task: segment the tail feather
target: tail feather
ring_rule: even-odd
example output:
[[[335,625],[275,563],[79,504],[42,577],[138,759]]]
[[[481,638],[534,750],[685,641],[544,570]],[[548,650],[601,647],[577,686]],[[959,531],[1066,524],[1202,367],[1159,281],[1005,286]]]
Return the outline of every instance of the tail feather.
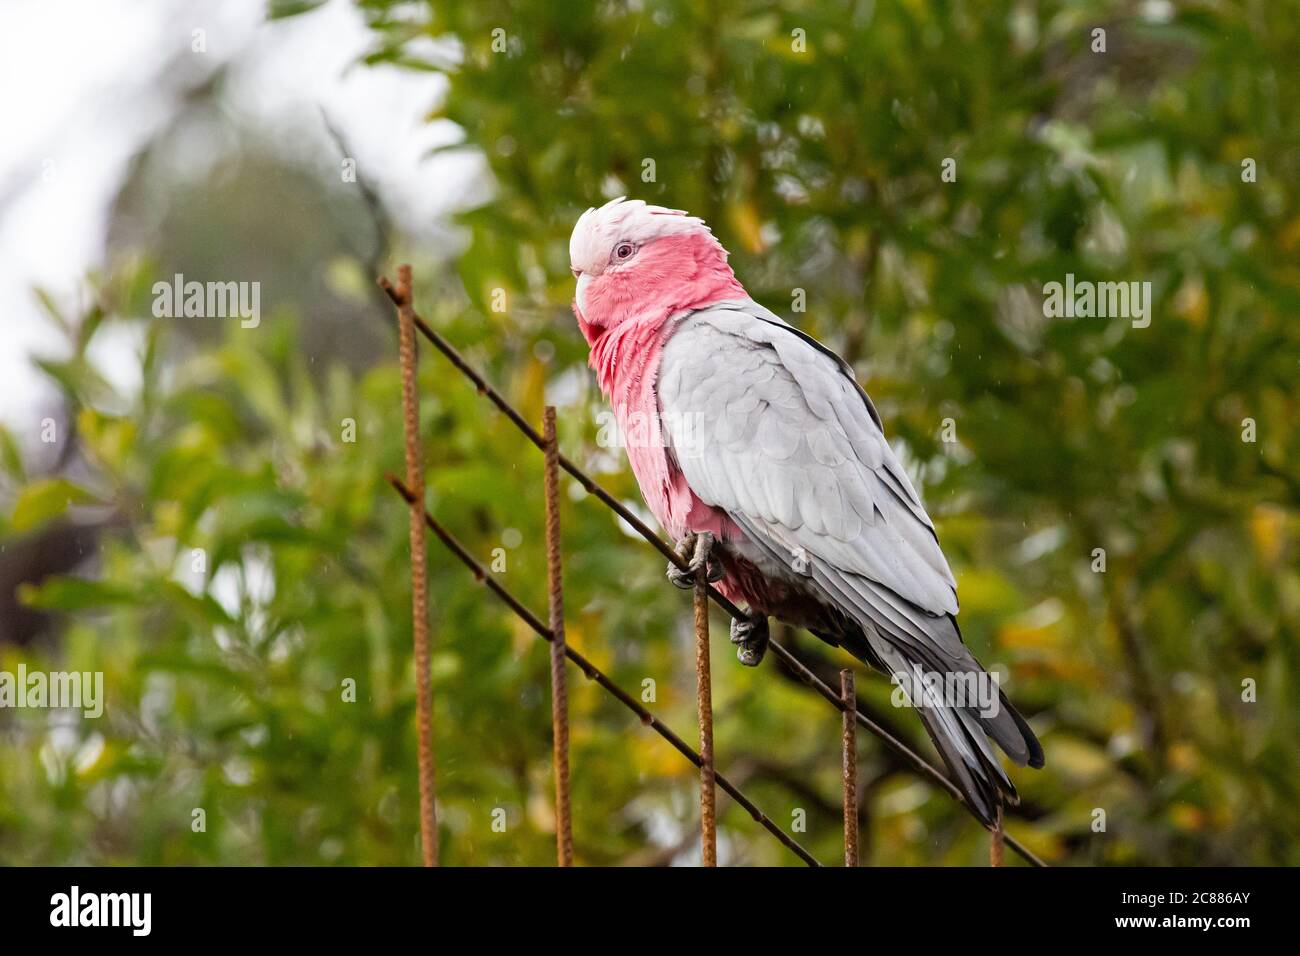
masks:
[[[976,705],[959,706],[921,679],[927,671],[935,671],[932,662],[919,661],[913,654],[887,642],[871,641],[873,652],[888,673],[911,676],[903,689],[922,698],[910,700],[951,775],[979,819],[987,826],[993,827],[999,806],[1019,804],[1019,796],[989,742],[991,737],[1017,765],[1043,766],[1043,752],[1036,737],[1023,718],[999,690],[997,713],[983,715]],[[972,656],[968,655],[969,662],[963,662],[965,673],[984,672]]]
[[[997,806],[1019,803],[1015,790],[996,763],[988,760],[979,745],[982,734],[972,734],[963,712],[936,706],[929,706],[919,711],[923,724],[952,776],[981,822],[991,827],[996,819]]]

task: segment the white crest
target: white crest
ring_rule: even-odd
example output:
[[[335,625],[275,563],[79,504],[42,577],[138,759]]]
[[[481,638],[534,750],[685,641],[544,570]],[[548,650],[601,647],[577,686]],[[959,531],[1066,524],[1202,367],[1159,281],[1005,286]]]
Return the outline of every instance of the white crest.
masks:
[[[702,219],[690,216],[686,212],[647,204],[643,201],[618,197],[598,208],[589,208],[579,217],[570,239],[571,268],[590,274],[600,274],[608,264],[611,251],[618,242],[627,241],[640,245],[665,236],[699,231],[711,233]]]

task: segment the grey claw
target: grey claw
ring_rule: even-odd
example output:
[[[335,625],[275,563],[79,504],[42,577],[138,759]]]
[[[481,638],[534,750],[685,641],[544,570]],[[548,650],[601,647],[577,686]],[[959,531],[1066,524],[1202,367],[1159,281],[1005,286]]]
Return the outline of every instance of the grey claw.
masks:
[[[757,666],[764,657],[769,641],[769,628],[766,616],[756,615],[746,620],[732,620],[730,627],[730,640],[737,645],[737,656],[741,663],[747,666]]]
[[[673,563],[669,563],[667,570],[667,575],[671,583],[680,589],[689,590],[693,588],[694,584],[693,578],[689,570],[683,570]],[[694,546],[693,536],[688,535],[678,541],[675,550],[681,561],[689,564]]]
[[[692,554],[688,564],[688,568],[693,574],[707,567],[709,558],[714,544],[714,536],[708,532],[699,532],[694,535]]]
[[[708,532],[700,532],[686,535],[679,541],[675,550],[681,559],[688,564],[686,571],[670,563],[667,570],[667,576],[674,585],[682,589],[690,589],[694,587],[695,573],[703,569],[707,581],[711,583],[721,580],[725,573],[720,561],[714,558],[713,553],[715,538],[713,534]]]
[[[689,572],[683,571],[674,564],[670,563],[667,568],[667,576],[671,583],[680,589],[689,590],[693,588],[694,584],[692,576]]]

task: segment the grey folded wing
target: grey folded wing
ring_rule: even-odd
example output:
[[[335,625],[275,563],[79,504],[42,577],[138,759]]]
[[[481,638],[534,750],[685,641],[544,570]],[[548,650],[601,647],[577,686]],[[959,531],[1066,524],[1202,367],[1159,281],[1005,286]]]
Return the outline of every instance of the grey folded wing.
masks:
[[[756,303],[738,300],[681,316],[665,347],[657,385],[664,434],[671,454],[696,496],[727,513],[767,555],[806,576],[813,591],[859,624],[877,660],[892,674],[922,669],[943,674],[984,672],[962,641],[954,616],[958,610],[955,582],[924,506],[884,435],[877,413],[845,364],[831,352]],[[988,767],[995,776],[1002,777],[984,735],[972,732],[977,722],[1019,763],[1041,759],[1037,744],[1010,705],[993,717],[935,712],[928,719],[966,724],[965,733],[954,724],[951,735],[964,765]]]

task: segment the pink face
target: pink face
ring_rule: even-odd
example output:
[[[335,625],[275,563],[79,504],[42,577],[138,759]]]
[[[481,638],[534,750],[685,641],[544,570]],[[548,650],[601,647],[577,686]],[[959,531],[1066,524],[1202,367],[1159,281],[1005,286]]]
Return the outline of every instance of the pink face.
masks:
[[[577,280],[575,295],[575,307],[580,317],[604,314],[612,303],[623,298],[619,290],[626,286],[640,263],[634,261],[641,249],[640,244],[630,239],[620,239],[605,253],[587,262],[585,268],[571,263],[571,269]]]
[[[570,241],[571,268],[577,280],[574,310],[587,338],[634,318],[665,318],[676,310],[744,294],[726,263],[726,253],[701,220],[638,201],[616,200],[597,209],[590,209],[579,219]]]
[[[682,282],[692,280],[699,271],[698,253],[701,242],[689,233],[662,237],[643,242],[626,239],[616,241],[611,247],[604,263],[594,268],[573,268],[576,277],[575,308],[580,319],[591,325],[605,327],[616,325],[639,310],[638,305],[647,305],[680,288]]]

